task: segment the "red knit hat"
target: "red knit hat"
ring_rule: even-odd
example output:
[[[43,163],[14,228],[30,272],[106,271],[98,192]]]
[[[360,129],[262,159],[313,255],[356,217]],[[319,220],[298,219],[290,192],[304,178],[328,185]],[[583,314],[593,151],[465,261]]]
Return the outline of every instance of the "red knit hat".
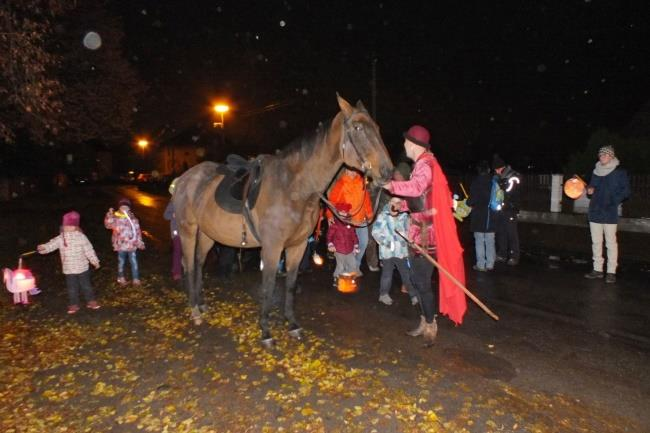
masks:
[[[430,134],[428,130],[422,126],[418,125],[412,125],[408,131],[404,133],[404,138],[418,145],[428,148],[430,147]]]
[[[79,227],[80,223],[80,214],[75,211],[71,211],[63,215],[62,221],[62,225],[65,226],[74,226]]]
[[[351,209],[351,205],[348,203],[341,202],[336,204],[336,209],[340,212],[349,212]]]

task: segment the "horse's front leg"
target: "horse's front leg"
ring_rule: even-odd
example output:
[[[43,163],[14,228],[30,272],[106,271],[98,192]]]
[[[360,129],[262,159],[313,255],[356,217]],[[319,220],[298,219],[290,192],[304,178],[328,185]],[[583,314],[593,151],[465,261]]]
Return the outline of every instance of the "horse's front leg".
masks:
[[[274,343],[270,331],[269,318],[271,309],[273,305],[273,298],[276,281],[276,276],[281,253],[280,249],[274,249],[266,248],[262,250],[262,261],[264,266],[262,280],[262,298],[259,322],[262,334],[262,344],[267,348],[272,347]]]
[[[181,242],[182,246],[183,282],[188,294],[188,301],[191,312],[190,318],[196,324],[200,324],[202,319],[198,306],[199,288],[196,284],[196,264],[195,255],[197,243],[197,229],[196,225],[188,224],[180,224],[180,230]]]
[[[302,330],[295,317],[294,309],[296,286],[299,265],[305,252],[307,241],[302,244],[285,249],[286,264],[287,272],[285,287],[285,294],[284,315],[288,323],[290,336],[299,339],[302,337]]]

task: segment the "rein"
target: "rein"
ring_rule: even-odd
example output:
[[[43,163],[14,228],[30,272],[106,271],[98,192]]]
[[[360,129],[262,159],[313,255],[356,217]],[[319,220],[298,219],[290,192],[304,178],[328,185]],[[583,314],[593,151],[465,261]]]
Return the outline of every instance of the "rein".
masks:
[[[343,222],[352,226],[357,227],[367,227],[372,223],[368,222],[360,225],[354,224],[350,218],[342,216],[337,210],[334,204],[329,201],[322,193],[318,193],[320,198],[328,207],[337,218]],[[383,193],[383,188],[382,187],[376,197],[373,209],[373,219],[377,214],[377,210],[380,202],[381,196]],[[367,194],[367,188],[365,193]]]
[[[365,198],[368,193],[366,171],[369,167],[362,157],[354,142],[350,137],[350,128],[354,126],[350,126],[350,118],[345,118],[343,122],[343,132],[340,139],[340,148],[342,161],[345,161],[345,151],[347,143],[351,146],[358,161],[359,162],[364,173],[364,197],[358,209],[351,213],[349,217],[342,216],[337,210],[334,204],[329,201],[322,193],[318,193],[320,198],[328,207],[336,217],[345,223],[357,227],[366,227],[370,225],[370,222],[360,225],[354,224],[350,217],[358,214],[363,209]],[[383,188],[380,188],[373,207],[373,218],[376,216],[380,201],[383,192]]]

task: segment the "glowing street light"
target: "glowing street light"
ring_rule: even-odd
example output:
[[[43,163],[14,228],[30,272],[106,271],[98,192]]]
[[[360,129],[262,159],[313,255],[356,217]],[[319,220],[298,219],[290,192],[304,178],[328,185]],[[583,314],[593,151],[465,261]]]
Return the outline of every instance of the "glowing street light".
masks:
[[[140,147],[142,155],[143,159],[144,157],[145,149],[148,147],[149,143],[150,142],[146,139],[142,138],[140,139],[138,139],[137,142],[138,147]]]
[[[218,127],[224,128],[224,114],[228,112],[230,108],[228,105],[222,103],[218,103],[213,106],[214,111],[220,115],[220,122],[216,122],[212,125],[215,127],[220,126]]]

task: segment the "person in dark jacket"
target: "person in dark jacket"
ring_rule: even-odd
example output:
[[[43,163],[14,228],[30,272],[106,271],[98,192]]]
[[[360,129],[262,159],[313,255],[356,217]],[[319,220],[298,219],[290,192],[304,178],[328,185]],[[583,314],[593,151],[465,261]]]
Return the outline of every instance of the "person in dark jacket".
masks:
[[[492,178],[489,165],[487,161],[480,161],[477,165],[478,176],[473,181],[470,187],[470,193],[466,204],[472,208],[470,215],[470,229],[474,234],[475,243],[476,263],[473,267],[473,269],[481,272],[493,270],[496,257],[495,236],[495,212],[490,209],[490,201],[492,189]]]
[[[519,185],[521,181],[521,175],[504,162],[504,161],[499,155],[495,154],[493,158],[493,168],[498,178],[498,182],[504,193],[502,208],[496,213],[496,231],[497,261],[504,262],[512,266],[518,265],[520,258],[520,251],[517,221],[519,210]]]
[[[616,157],[613,146],[604,146],[599,149],[598,154],[599,161],[597,162],[587,189],[587,193],[590,197],[588,217],[592,242],[593,270],[584,277],[591,279],[601,278],[605,276],[606,283],[615,283],[618,254],[618,248],[616,235],[618,219],[618,208],[621,203],[630,196],[631,191],[628,176],[625,170],[619,167],[620,162]],[[606,276],[603,271],[604,261],[602,252],[603,238],[604,237],[607,250],[607,263]]]

